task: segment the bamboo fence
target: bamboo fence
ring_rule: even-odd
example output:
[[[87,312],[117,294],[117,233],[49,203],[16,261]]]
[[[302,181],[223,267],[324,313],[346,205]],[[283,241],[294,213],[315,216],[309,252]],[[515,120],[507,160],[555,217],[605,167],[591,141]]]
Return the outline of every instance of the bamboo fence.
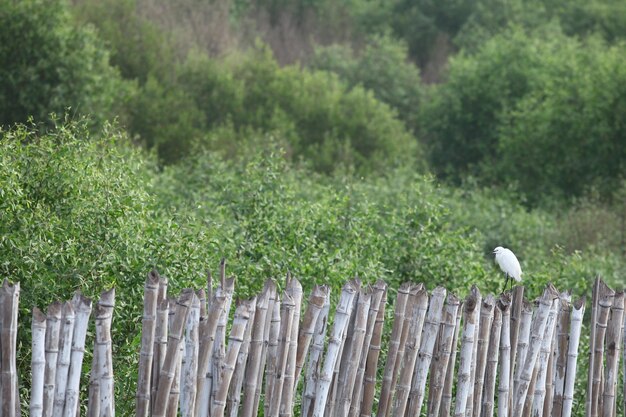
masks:
[[[624,291],[614,291],[597,277],[593,287],[591,323],[584,325],[585,297],[572,301],[571,294],[548,285],[541,296],[532,302],[525,299],[522,286],[496,297],[482,294],[473,286],[464,301],[439,286],[429,293],[423,284],[406,283],[394,292],[382,280],[370,287],[355,278],[345,284],[332,311],[328,286],[316,286],[306,298],[299,280],[289,275],[281,293],[276,283],[268,279],[260,295],[244,300],[233,300],[235,281],[225,275],[226,264],[222,262],[216,288],[209,274],[207,289],[182,291],[176,298],[167,294],[167,279],[154,271],[148,274],[144,289],[144,304],[136,399],[136,417],[159,416],[209,417],[238,416],[369,417],[373,416],[484,417],[569,417],[577,413],[586,417],[619,417],[626,407],[623,376],[626,363]],[[93,349],[86,349],[87,330],[93,303],[78,292],[71,301],[52,303],[45,313],[34,307],[32,321],[32,374],[29,416],[75,417],[84,414],[88,416],[115,416],[111,328],[115,299],[115,290],[103,292],[94,307],[95,334]],[[19,284],[11,285],[5,280],[0,290],[0,417],[20,416],[16,369]],[[579,349],[589,338],[587,389],[574,395],[577,378]],[[85,350],[93,352],[86,398],[80,399]]]

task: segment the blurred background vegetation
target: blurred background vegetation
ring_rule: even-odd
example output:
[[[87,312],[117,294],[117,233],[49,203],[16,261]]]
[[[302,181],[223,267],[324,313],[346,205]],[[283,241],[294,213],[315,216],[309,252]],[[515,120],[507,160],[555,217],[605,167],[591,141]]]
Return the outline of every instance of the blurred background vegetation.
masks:
[[[67,299],[76,288],[92,296],[113,285],[119,289],[114,334],[118,414],[131,414],[135,386],[143,279],[153,266],[169,277],[173,291],[205,282],[206,272],[226,256],[241,297],[261,289],[264,278],[281,278],[289,268],[310,289],[314,283],[327,283],[337,291],[346,279],[357,274],[368,283],[382,277],[395,289],[405,280],[424,281],[430,290],[440,283],[463,297],[473,282],[484,292],[499,292],[503,281],[490,252],[497,245],[510,247],[521,260],[530,299],[549,281],[587,296],[593,278],[599,274],[613,287],[625,287],[626,267],[626,3],[619,0],[445,0],[254,0],[0,0],[0,275],[22,283],[22,317],[30,317],[32,306],[44,307],[56,298]],[[20,371],[28,372],[29,326],[20,326]]]

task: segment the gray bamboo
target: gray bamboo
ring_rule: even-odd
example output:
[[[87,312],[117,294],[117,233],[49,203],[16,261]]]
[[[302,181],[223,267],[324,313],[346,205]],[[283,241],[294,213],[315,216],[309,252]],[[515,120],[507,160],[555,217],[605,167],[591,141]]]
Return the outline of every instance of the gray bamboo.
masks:
[[[598,295],[597,312],[595,318],[595,323],[592,324],[595,328],[593,345],[595,352],[593,356],[593,365],[590,369],[593,367],[593,373],[592,377],[593,383],[593,391],[587,394],[592,396],[591,407],[591,417],[598,417],[600,410],[598,408],[602,394],[603,361],[606,331],[607,328],[609,315],[615,294],[615,290],[610,289],[601,279],[598,290]]]
[[[223,417],[229,388],[234,370],[238,354],[242,344],[244,335],[249,322],[251,314],[255,311],[256,298],[255,297],[242,302],[236,309],[230,334],[227,353],[222,363],[221,374],[219,378],[219,382],[211,411],[211,417]]]
[[[290,417],[292,413],[295,384],[295,380],[297,361],[298,339],[299,332],[302,301],[302,287],[299,281],[295,277],[289,280],[286,290],[294,300],[294,311],[290,333],[288,348],[288,353],[282,387],[280,406],[280,415],[286,417]]]
[[[171,389],[175,375],[180,348],[179,344],[182,342],[182,334],[194,293],[192,289],[185,289],[177,301],[173,321],[170,327],[171,331],[168,337],[167,347],[159,378],[159,383],[154,403],[154,407],[151,414],[154,417],[165,417]]]
[[[510,341],[510,299],[508,294],[502,294],[498,301],[498,305],[502,313],[502,320],[500,340],[500,348],[499,366],[500,372],[499,376],[498,397],[498,417],[509,417],[510,413],[509,401],[510,397],[509,392],[511,390],[510,383],[510,354],[511,350]],[[523,326],[523,322],[519,324]]]
[[[102,292],[96,307],[95,330],[96,328],[95,346],[98,356],[96,375],[99,381],[99,417],[115,417],[114,392],[114,382],[112,356],[111,326],[115,301],[115,287],[109,290]]]
[[[44,379],[43,412],[43,417],[48,417],[52,416],[54,401],[57,363],[59,348],[59,340],[60,332],[62,303],[55,302],[48,307],[46,325],[46,353],[45,358],[46,362]]]
[[[352,401],[352,396],[355,385],[356,376],[363,351],[363,343],[365,338],[368,315],[372,298],[371,291],[360,290],[358,297],[358,302],[356,311],[354,315],[355,319],[353,333],[353,339],[347,356],[346,371],[339,376],[339,390],[338,401],[335,410],[335,417],[346,417],[350,410],[350,405]]]
[[[535,367],[537,371],[536,383],[533,395],[532,406],[532,417],[538,417],[542,416],[546,390],[546,382],[549,358],[552,354],[553,341],[556,328],[557,318],[558,312],[560,308],[560,298],[553,300],[553,305],[549,313],[544,334],[542,338],[539,355]]]
[[[193,417],[195,408],[196,390],[198,363],[199,337],[199,333],[201,301],[196,293],[192,298],[191,306],[186,323],[184,337],[184,354],[181,367],[180,409],[182,417]],[[199,293],[203,296],[204,292]]]
[[[64,305],[62,311],[62,319],[60,331],[59,348],[59,353],[57,361],[57,369],[55,379],[55,391],[53,411],[53,417],[62,417],[65,403],[66,390],[72,350],[72,343],[74,330],[75,316],[75,312],[71,302],[67,301]]]
[[[32,346],[31,365],[32,379],[30,405],[30,417],[41,417],[43,412],[43,397],[44,383],[45,361],[45,351],[46,317],[36,306],[33,310],[32,329]]]
[[[93,353],[92,360],[89,383],[88,404],[87,417],[98,417],[100,413],[99,407],[100,407],[99,395],[100,391],[100,382],[97,375],[97,371],[99,364],[98,351],[94,347]]]
[[[343,286],[341,296],[335,312],[335,319],[330,339],[329,338],[327,353],[317,383],[315,401],[313,407],[313,417],[323,417],[326,404],[332,376],[340,352],[340,347],[343,342],[348,325],[352,312],[353,300],[355,296],[357,289],[354,281],[350,281]]]
[[[487,364],[484,379],[486,382],[482,399],[482,407],[480,417],[493,417],[494,413],[494,403],[498,361],[499,356],[499,345],[501,336],[502,320],[502,304],[498,302],[495,305],[493,318],[489,340],[489,344],[487,356]],[[521,315],[521,313],[518,317],[518,322]],[[510,323],[514,323],[512,319]],[[509,385],[511,380],[509,377]]]
[[[397,294],[392,331],[390,339],[383,377],[382,386],[378,406],[377,417],[387,417],[392,395],[395,378],[396,364],[396,360],[399,356],[401,339],[403,332],[403,327],[405,320],[405,311],[410,291],[413,286],[409,283],[405,283],[400,286]]]
[[[72,343],[71,362],[68,374],[68,378],[63,415],[65,417],[75,417],[78,411],[80,384],[82,365],[85,352],[85,343],[88,326],[92,308],[92,301],[77,291],[74,296],[72,301],[76,315],[75,318],[75,324]]]
[[[174,373],[174,376],[168,398],[166,413],[165,412],[166,417],[176,417],[178,413],[180,394],[180,386],[182,363],[181,363],[184,352],[184,342],[182,339],[179,343],[179,348],[178,355],[176,359],[176,365]],[[170,311],[174,309],[173,304],[170,308]],[[175,299],[171,301],[175,304]]]
[[[554,381],[557,341],[556,329],[550,348],[550,352],[546,369],[545,384],[545,394],[542,409],[542,417],[550,417],[552,413],[552,409],[554,392]],[[558,315],[560,311],[557,315],[557,326],[558,324]]]
[[[232,299],[232,295],[233,291],[229,291],[230,295],[226,302],[225,309],[220,317],[216,331],[215,340],[213,347],[213,354],[211,358],[211,365],[208,376],[210,389],[210,404],[212,404],[220,384],[221,372],[221,364],[225,357],[226,353],[226,328],[230,314]],[[220,288],[224,288],[228,283],[226,277],[226,262],[223,257],[220,263]],[[232,290],[234,290],[234,278],[232,278],[233,286]]]
[[[571,315],[570,328],[570,332],[567,359],[567,367],[565,373],[565,380],[563,398],[563,409],[560,417],[570,417],[573,404],[575,378],[576,378],[578,350],[585,307],[585,298],[583,297],[574,302]]]
[[[367,360],[369,356],[369,350],[373,336],[374,331],[382,298],[385,293],[386,285],[382,280],[378,280],[372,288],[372,293],[366,328],[366,331],[362,347],[362,351],[357,374],[355,379],[353,392],[350,407],[349,417],[355,417],[359,416],[362,395],[363,391],[363,383],[365,375]]]
[[[156,314],[155,335],[153,351],[153,360],[151,374],[151,379],[150,410],[154,409],[154,403],[158,386],[158,382],[160,375],[160,371],[162,367],[167,343],[168,314],[169,304],[167,301],[168,278],[164,276],[159,276],[159,286],[157,294],[157,307]]]
[[[480,310],[482,303],[482,297],[479,292],[477,302],[478,316],[478,320],[474,329],[475,332],[474,337],[474,342],[472,354],[472,358],[470,368],[470,377],[469,381],[470,387],[466,403],[465,417],[473,417],[472,415],[474,408],[474,400],[475,394],[474,390],[475,382],[477,360],[478,350],[478,341],[480,326]]]
[[[422,339],[423,330],[427,331],[424,327],[427,312],[429,312],[429,320],[437,320],[432,316],[437,314],[436,311],[438,308],[440,316],[445,293],[436,295],[437,299],[429,311],[429,299],[427,291],[421,283],[418,286],[414,287],[416,291],[411,291],[410,296],[405,313],[405,317],[410,322],[404,324],[408,329],[404,352],[399,368],[399,374],[395,399],[393,403],[392,415],[397,416],[403,416],[407,408],[409,397],[413,392],[415,401],[415,395],[420,395],[415,391],[413,391],[411,383],[415,374],[418,362],[418,355],[423,354]],[[435,291],[439,291],[438,287]],[[439,324],[437,321],[437,328]]]
[[[265,389],[264,415],[269,415],[270,398],[271,398],[276,375],[276,365],[278,350],[278,340],[281,324],[280,303],[280,296],[276,293],[276,298],[272,310],[269,333],[267,353],[267,365]]]
[[[511,307],[510,309],[511,313],[511,355],[510,378],[509,386],[514,388],[514,377],[517,371],[518,359],[517,353],[519,336],[522,317],[522,311],[525,305],[524,294],[525,289],[521,285],[513,288]],[[513,389],[511,389],[509,393],[509,407],[512,403],[512,399]]]
[[[1,376],[0,380],[1,384],[2,398],[1,410],[3,417],[15,417],[19,409],[17,385],[16,352],[17,328],[20,287],[20,283],[11,284],[5,279],[0,290],[2,325],[0,329],[0,334],[2,341],[0,345],[1,356],[2,360],[0,366]]]
[[[433,290],[428,307],[428,311],[423,328],[423,332],[419,347],[419,355],[414,365],[414,373],[411,385],[409,415],[416,415],[421,414],[422,405],[425,397],[426,382],[434,353],[434,349],[443,316],[443,308],[447,293],[443,287],[438,287]]]
[[[476,328],[479,324],[479,319],[480,305],[478,304],[480,297],[480,293],[476,287],[472,286],[470,293],[466,299],[463,314],[463,332],[461,342],[461,347],[457,389],[454,415],[457,417],[463,417],[466,412],[467,402],[470,392],[473,387],[471,380],[471,365],[473,356],[476,332]]]
[[[587,391],[586,392],[587,396],[586,400],[585,417],[591,417],[592,411],[592,400],[594,384],[593,383],[593,377],[594,371],[593,367],[595,362],[595,346],[596,318],[598,303],[598,296],[601,280],[599,276],[596,276],[592,290],[591,317],[590,336],[589,363],[587,387]]]
[[[513,417],[521,417],[531,381],[532,375],[541,347],[542,339],[544,335],[549,314],[554,300],[558,297],[558,293],[552,285],[548,285],[539,301],[535,317],[531,326],[531,335],[529,347],[524,363],[520,377],[520,383],[515,389],[513,405]]]
[[[455,295],[450,293],[447,297],[439,333],[439,342],[437,351],[434,357],[434,365],[431,371],[430,386],[430,399],[428,409],[428,417],[438,417],[443,394],[443,389],[451,355],[456,332],[456,319],[460,304],[460,300]]]
[[[152,367],[154,352],[155,340],[156,322],[157,300],[159,288],[159,276],[157,270],[152,270],[147,276],[144,287],[144,304],[142,320],[141,346],[140,351],[138,373],[138,381],[136,397],[136,417],[147,417],[149,413],[152,373]]]
[[[265,399],[269,401],[269,416],[278,416],[280,409],[282,389],[289,352],[289,345],[294,316],[295,302],[292,296],[286,290],[283,294],[280,317],[281,323],[279,334],[279,342],[277,348],[276,359],[275,374],[270,397]]]
[[[611,316],[608,325],[606,339],[607,349],[603,396],[604,396],[603,403],[602,417],[613,417],[616,405],[616,396],[619,368],[619,361],[622,335],[624,312],[624,292],[621,291],[615,294],[613,304],[611,310]]]
[[[528,351],[533,312],[531,303],[524,298],[523,303],[520,324],[520,328],[517,343],[517,364],[523,364],[525,360]],[[523,367],[521,366],[517,366],[515,372],[514,385],[511,386],[511,389],[514,393],[520,382],[520,378]]]
[[[622,351],[623,359],[622,358],[623,366],[623,386],[624,390],[623,397],[624,404],[623,405],[623,409],[626,416],[626,315],[625,313],[624,322],[624,326],[622,334],[623,334],[623,347]]]
[[[311,352],[308,359],[305,377],[305,384],[302,396],[302,411],[301,415],[305,417],[311,417],[313,410],[313,403],[315,399],[316,387],[319,374],[321,369],[325,338],[327,329],[330,304],[330,297],[327,297],[323,307],[316,321],[313,340],[311,348]]]
[[[563,408],[563,399],[567,362],[567,358],[569,338],[571,310],[571,295],[567,292],[560,294],[560,305],[558,322],[557,327],[557,336],[556,355],[554,367],[554,374],[555,378],[553,399],[552,404],[552,409],[549,415],[561,416]]]
[[[490,335],[494,313],[495,299],[490,295],[482,300],[480,316],[479,333],[477,342],[478,346],[476,360],[476,371],[474,383],[474,393],[473,410],[472,415],[476,417],[481,417],[482,399],[487,361],[487,357],[489,345]],[[511,327],[516,322],[511,317]]]
[[[453,383],[454,379],[459,336],[461,327],[460,325],[463,309],[460,305],[457,313],[455,330],[447,369],[444,384],[440,409],[440,417],[446,417],[450,416],[452,403],[453,389]]]
[[[259,298],[256,298],[254,305],[249,314],[248,322],[245,330],[242,343],[237,356],[235,367],[228,393],[227,400],[228,401],[226,411],[231,417],[237,417],[240,413],[241,392],[244,380],[244,374],[249,352],[251,336],[255,322],[255,317]]]

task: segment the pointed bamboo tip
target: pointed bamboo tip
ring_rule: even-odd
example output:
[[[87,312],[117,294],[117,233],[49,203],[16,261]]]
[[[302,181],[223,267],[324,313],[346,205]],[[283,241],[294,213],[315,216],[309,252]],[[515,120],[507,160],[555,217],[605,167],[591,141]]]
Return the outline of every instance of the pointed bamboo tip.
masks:
[[[615,296],[615,291],[608,286],[602,279],[599,280],[598,293],[598,299],[599,299],[601,303],[605,303],[609,300]]]
[[[453,293],[451,293],[451,292],[447,294],[446,303],[449,305],[460,305],[461,301],[460,298]]]
[[[583,296],[574,301],[573,305],[574,307],[574,309],[579,310],[585,306],[586,301],[586,297],[584,294]]]
[[[384,291],[387,289],[387,285],[385,281],[381,279],[378,279],[373,286],[374,290],[377,291]]]
[[[114,307],[115,301],[115,287],[113,287],[108,290],[103,291],[100,296],[100,298],[98,302],[98,305],[104,307]]]
[[[9,295],[18,295],[20,291],[20,283],[18,282],[14,283],[10,283],[8,279],[6,277],[3,281],[2,287],[2,291]]]
[[[39,308],[35,307],[33,309],[33,324],[42,326],[41,325],[45,326],[46,316]]]
[[[342,289],[342,291],[350,293],[354,293],[359,289],[353,279],[345,283]]]
[[[191,305],[195,296],[195,292],[193,289],[189,288],[184,288],[186,289],[183,289],[177,301],[177,304],[182,305],[188,307]]]
[[[494,295],[490,294],[488,296],[483,298],[482,301],[482,307],[485,309],[489,310],[494,308],[496,301]]]
[[[481,294],[478,288],[475,284],[473,284],[470,291],[473,295],[474,294],[477,299],[481,297]]]
[[[156,281],[157,285],[160,277],[160,275],[155,267],[148,273],[147,280],[148,281],[152,283]]]
[[[60,319],[63,304],[60,301],[56,300],[48,306],[47,311],[47,317],[50,318]]]
[[[419,283],[417,284],[412,284],[409,289],[409,295],[411,296],[415,296],[419,293],[421,293],[425,291],[425,287],[423,283]]]
[[[496,304],[501,311],[504,312],[510,308],[511,302],[511,298],[510,294],[506,293],[502,294],[501,294],[497,301],[497,304]]]
[[[411,282],[405,282],[401,284],[398,290],[398,294],[408,294],[413,285]]]
[[[72,305],[71,301],[67,301],[63,303],[62,310],[62,316],[65,317],[70,316],[74,316],[75,314],[74,306]]]
[[[442,286],[437,286],[432,292],[432,296],[435,297],[435,296],[438,297],[445,298],[447,293],[447,290]]]

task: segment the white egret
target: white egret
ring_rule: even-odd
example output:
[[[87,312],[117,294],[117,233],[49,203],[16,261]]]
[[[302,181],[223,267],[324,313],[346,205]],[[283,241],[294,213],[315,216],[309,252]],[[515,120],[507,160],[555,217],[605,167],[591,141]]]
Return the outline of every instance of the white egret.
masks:
[[[501,270],[505,273],[506,277],[504,288],[505,289],[508,282],[510,278],[516,280],[514,281],[520,282],[522,273],[521,267],[519,262],[514,253],[510,249],[499,246],[492,251],[495,255],[495,261],[499,266]]]

